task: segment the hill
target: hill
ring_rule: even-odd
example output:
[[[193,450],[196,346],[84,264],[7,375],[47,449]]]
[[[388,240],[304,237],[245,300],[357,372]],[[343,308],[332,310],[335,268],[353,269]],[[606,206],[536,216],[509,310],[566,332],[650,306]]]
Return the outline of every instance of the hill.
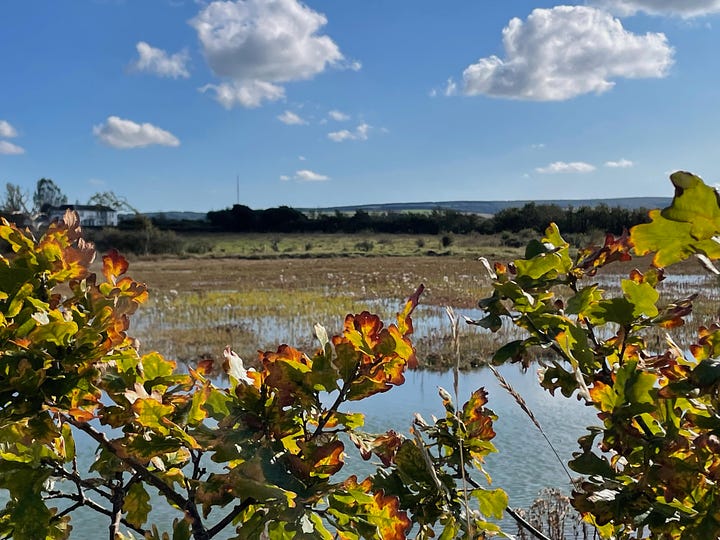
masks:
[[[628,197],[626,198],[592,199],[579,199],[575,200],[563,199],[554,199],[534,201],[528,200],[494,201],[460,201],[396,203],[372,204],[341,206],[312,209],[308,208],[298,209],[304,212],[353,212],[359,210],[370,212],[394,212],[427,211],[442,209],[454,210],[459,212],[489,215],[493,215],[506,208],[519,208],[529,203],[555,205],[565,209],[572,207],[577,208],[584,206],[594,207],[603,204],[611,208],[618,207],[628,209],[636,209],[645,208],[649,209],[666,207],[672,202],[670,197]]]

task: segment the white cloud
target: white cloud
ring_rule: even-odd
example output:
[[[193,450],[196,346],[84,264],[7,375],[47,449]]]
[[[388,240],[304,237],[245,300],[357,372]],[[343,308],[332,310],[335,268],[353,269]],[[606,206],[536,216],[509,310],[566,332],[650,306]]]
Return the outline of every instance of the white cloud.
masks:
[[[349,115],[338,110],[332,110],[328,112],[328,116],[333,120],[338,121],[346,121],[350,119]]]
[[[673,51],[663,33],[635,34],[624,29],[621,22],[604,11],[586,6],[557,6],[550,9],[534,9],[525,22],[514,17],[503,30],[504,59],[494,56],[483,57],[463,71],[462,92],[467,95],[482,95],[518,99],[544,101],[558,101],[589,93],[602,93],[614,87],[613,78],[659,78],[665,76],[673,62]],[[450,80],[445,93],[455,93],[455,83]]]
[[[545,148],[545,144],[543,143],[534,143],[536,144],[531,144],[531,149],[537,150]]]
[[[301,161],[306,161],[306,157],[301,155],[297,158]]]
[[[289,176],[285,175],[282,175],[278,178],[283,181],[289,181],[291,178]]]
[[[228,109],[238,104],[247,108],[254,108],[262,105],[264,101],[276,101],[285,97],[284,88],[262,81],[250,81],[244,83],[240,82],[222,83],[218,85],[208,84],[199,89],[202,93],[211,90],[215,91],[216,100],[223,106]]]
[[[595,166],[585,162],[568,162],[556,161],[544,167],[539,167],[535,169],[537,173],[546,174],[569,173],[588,173],[595,170]]]
[[[12,143],[5,141],[0,140],[0,155],[17,155],[24,154],[25,150],[21,147]]]
[[[0,137],[9,138],[13,138],[17,136],[17,130],[8,122],[4,120],[0,120]]]
[[[179,146],[180,142],[173,134],[160,128],[148,123],[139,124],[116,116],[109,116],[105,123],[93,127],[93,134],[105,144],[114,148],[124,149],[142,147],[153,145],[172,146]]]
[[[308,123],[295,113],[291,111],[287,110],[282,114],[277,116],[278,119],[285,124],[290,125],[302,125]]]
[[[631,161],[623,158],[617,161],[606,161],[604,165],[609,168],[629,168],[634,166],[634,163]]]
[[[189,60],[189,55],[186,50],[170,55],[161,49],[153,47],[144,41],[136,43],[136,47],[139,57],[132,65],[135,70],[151,73],[162,77],[181,78],[188,78],[190,74],[187,68],[187,64]]]
[[[295,0],[240,0],[235,1],[215,1],[205,6],[190,23],[197,32],[206,61],[215,75],[227,81],[217,85],[210,84],[203,87],[203,91],[210,89],[216,91],[218,102],[229,108],[236,104],[248,107],[257,107],[264,101],[274,101],[284,96],[284,88],[277,83],[311,79],[329,66],[343,67],[344,58],[338,47],[331,38],[317,33],[327,22],[326,16]]]
[[[368,139],[371,126],[365,123],[364,123],[357,126],[354,131],[342,130],[328,133],[328,138],[335,142],[342,142],[346,140],[360,140],[364,141]]]
[[[353,134],[347,130],[339,130],[341,131],[331,132],[327,134],[328,138],[335,142],[341,142],[345,140],[351,140],[355,138]]]
[[[331,178],[325,175],[319,174],[310,170],[305,169],[296,171],[294,178],[300,181],[326,181]]]
[[[716,13],[720,13],[720,0],[596,0],[594,4],[601,7],[623,16],[633,15],[639,12],[643,12],[652,15],[667,15],[688,18]]]

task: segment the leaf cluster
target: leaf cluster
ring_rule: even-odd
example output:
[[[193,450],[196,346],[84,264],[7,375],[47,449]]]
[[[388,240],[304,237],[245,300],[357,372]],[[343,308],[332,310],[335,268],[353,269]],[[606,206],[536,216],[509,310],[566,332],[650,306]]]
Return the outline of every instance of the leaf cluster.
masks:
[[[495,331],[506,321],[524,330],[525,337],[502,346],[493,357],[493,363],[518,362],[541,365],[541,385],[553,394],[573,395],[598,411],[599,426],[588,427],[588,434],[579,439],[579,448],[569,466],[584,477],[573,492],[572,503],[588,522],[593,523],[603,538],[661,538],[686,539],[720,537],[719,491],[720,469],[720,326],[714,323],[702,328],[695,344],[676,345],[668,334],[666,347],[659,350],[649,338],[651,330],[668,331],[683,324],[692,311],[693,296],[662,301],[660,293],[666,274],[664,268],[694,255],[716,274],[712,261],[719,258],[720,204],[717,193],[691,173],[679,172],[670,176],[676,191],[671,207],[650,212],[651,223],[639,225],[617,237],[608,234],[603,245],[572,252],[553,223],[540,241],[530,242],[523,257],[507,265],[488,266],[494,278],[492,295],[479,302],[487,315],[474,323]],[[634,269],[619,284],[619,294],[608,293],[594,280],[598,272],[613,263],[653,252],[652,266],[644,271]]]

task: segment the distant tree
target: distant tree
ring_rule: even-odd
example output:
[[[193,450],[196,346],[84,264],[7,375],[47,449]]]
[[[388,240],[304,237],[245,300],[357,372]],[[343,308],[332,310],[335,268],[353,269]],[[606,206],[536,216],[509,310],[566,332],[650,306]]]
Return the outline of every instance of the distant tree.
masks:
[[[23,192],[22,188],[18,185],[7,182],[6,185],[6,190],[5,195],[0,202],[0,211],[11,213],[17,212],[28,213],[27,198],[27,193]]]
[[[33,196],[34,211],[45,212],[50,208],[67,204],[68,200],[67,197],[55,183],[52,179],[42,178],[37,183],[35,192]]]
[[[123,210],[138,214],[138,210],[129,203],[126,198],[118,195],[111,191],[107,191],[105,192],[97,192],[89,198],[87,204],[90,205],[100,205],[109,207],[119,211]]]

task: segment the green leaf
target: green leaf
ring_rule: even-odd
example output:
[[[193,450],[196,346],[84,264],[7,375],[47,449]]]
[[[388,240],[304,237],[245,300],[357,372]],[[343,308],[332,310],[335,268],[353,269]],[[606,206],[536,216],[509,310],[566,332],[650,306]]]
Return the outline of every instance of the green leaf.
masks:
[[[11,503],[11,520],[13,524],[13,540],[36,540],[46,538],[49,529],[50,521],[52,514],[43,501],[41,495],[30,487],[29,487],[16,502]]]
[[[215,388],[211,388],[203,405],[203,407],[211,417],[217,420],[221,420],[230,414],[229,405],[232,400],[226,393]]]
[[[145,380],[150,381],[156,378],[169,376],[173,375],[175,367],[175,362],[165,360],[159,353],[153,352],[142,357],[141,362],[145,379]]]
[[[662,211],[663,217],[673,221],[692,223],[691,235],[696,239],[701,240],[710,238],[720,230],[720,200],[715,189],[704,184],[703,180],[689,172],[679,171],[672,174],[670,178],[675,187],[675,196],[671,206]]]
[[[56,320],[36,327],[28,336],[30,340],[36,343],[46,342],[61,346],[68,346],[72,338],[78,331],[78,325],[73,321]]]
[[[599,457],[592,452],[588,451],[581,453],[577,452],[573,453],[574,458],[568,462],[569,469],[584,475],[598,475],[605,478],[613,478],[617,475],[605,457]]]
[[[649,317],[654,317],[658,315],[658,310],[656,304],[659,298],[659,293],[653,286],[646,282],[638,283],[632,280],[627,279],[621,281],[621,287],[625,297],[632,306],[632,316],[636,318],[642,315]]]
[[[502,489],[488,490],[481,488],[479,488],[472,491],[471,494],[478,502],[480,511],[484,516],[498,519],[502,519],[503,512],[504,512],[508,505],[508,496]]]
[[[140,527],[147,521],[148,515],[152,508],[149,503],[150,497],[141,482],[134,482],[131,486],[123,502],[123,510],[126,514],[126,518],[128,522],[135,526]]]
[[[161,433],[167,434],[169,430],[163,419],[170,416],[174,411],[173,405],[165,405],[151,398],[140,398],[135,401],[132,407],[136,414],[137,422],[141,425],[148,428],[157,430]]]
[[[701,253],[712,259],[720,259],[720,244],[713,238],[720,230],[720,207],[716,191],[703,183],[700,178],[689,173],[677,172],[670,176],[676,190],[671,206],[661,211],[655,210],[650,212],[651,223],[638,225],[631,230],[631,239],[639,256],[655,251],[653,264],[658,267],[665,267],[683,260],[696,253]]]

